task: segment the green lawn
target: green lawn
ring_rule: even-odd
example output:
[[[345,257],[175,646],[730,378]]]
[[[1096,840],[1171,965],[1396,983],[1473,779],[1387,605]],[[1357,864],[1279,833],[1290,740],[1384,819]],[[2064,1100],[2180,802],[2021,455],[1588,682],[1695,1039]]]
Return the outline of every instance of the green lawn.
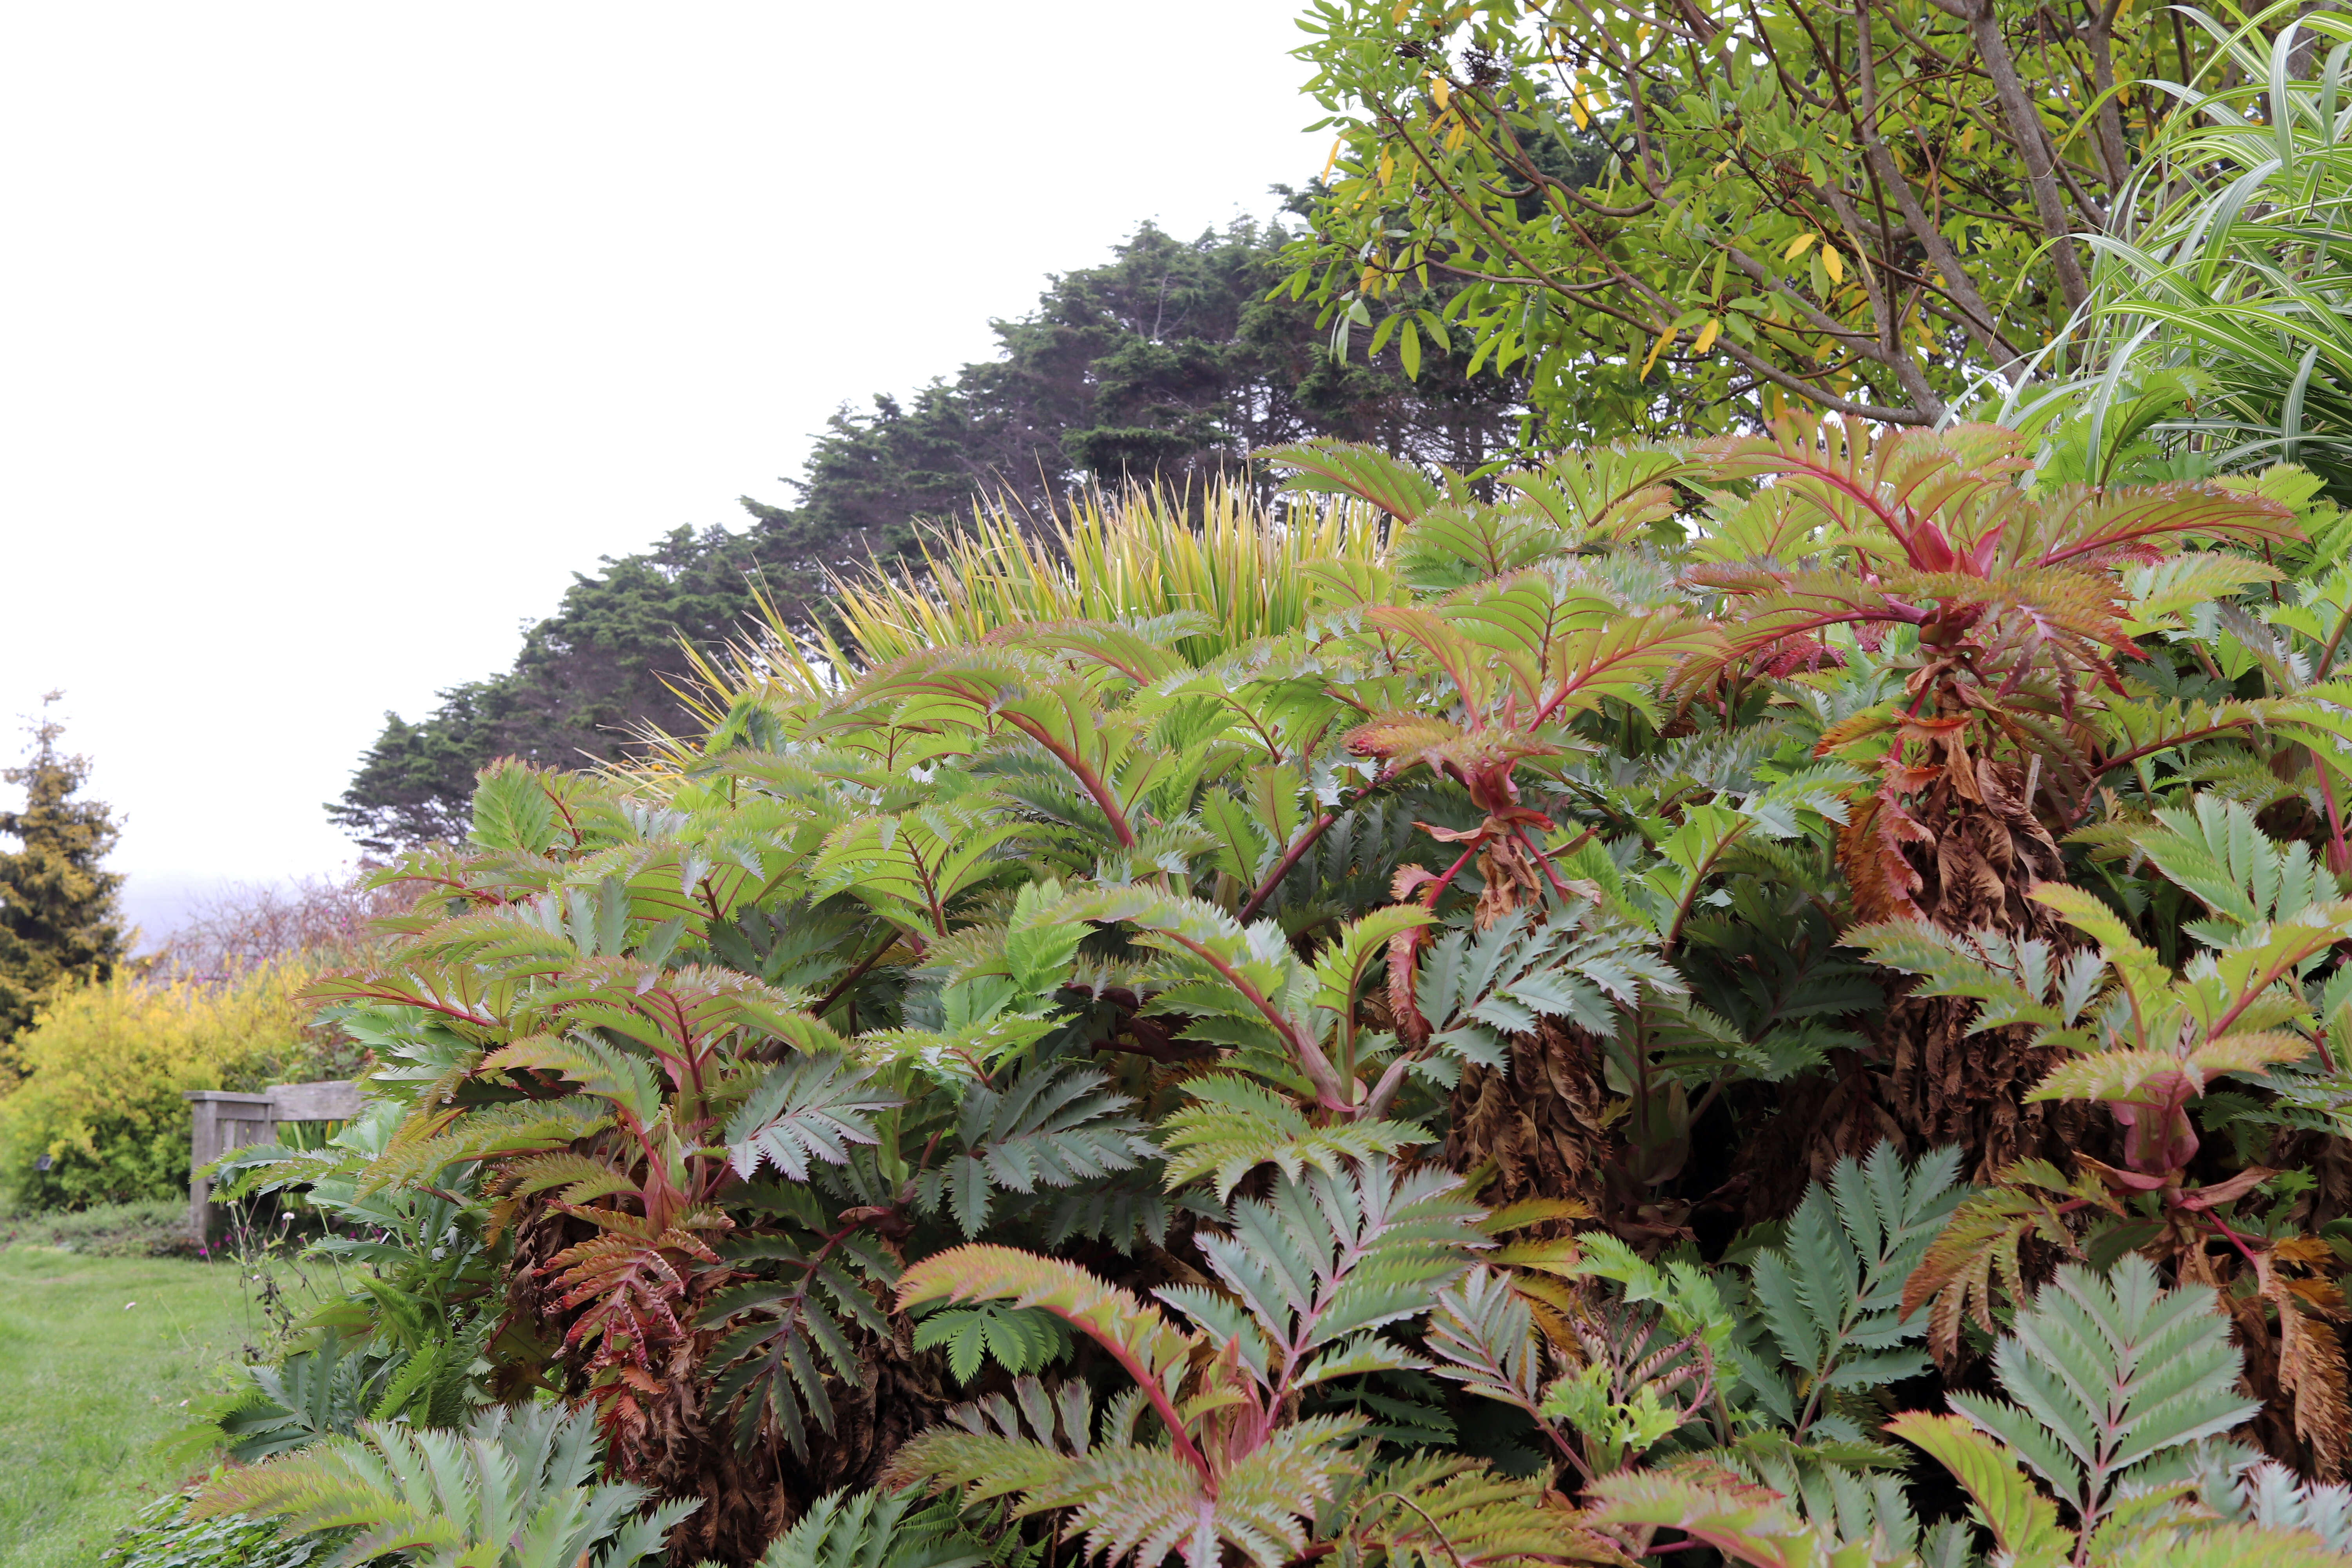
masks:
[[[152,1258],[105,1258],[21,1246],[0,1250],[0,1562],[11,1568],[89,1568],[109,1539],[143,1506],[188,1478],[152,1451],[156,1439],[184,1423],[182,1401],[217,1386],[225,1367],[241,1359],[243,1346],[263,1342],[267,1328],[249,1303],[236,1264]]]

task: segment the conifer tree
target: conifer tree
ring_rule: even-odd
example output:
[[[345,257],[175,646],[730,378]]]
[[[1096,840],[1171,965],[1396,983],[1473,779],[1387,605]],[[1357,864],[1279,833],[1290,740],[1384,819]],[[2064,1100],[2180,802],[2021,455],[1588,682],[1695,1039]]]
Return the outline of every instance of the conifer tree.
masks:
[[[64,695],[56,690],[45,695],[43,717],[26,726],[34,742],[24,763],[0,772],[0,778],[26,791],[22,810],[0,811],[0,837],[16,840],[15,852],[0,849],[0,1044],[26,1027],[45,994],[64,978],[103,982],[124,955],[127,943],[118,900],[122,877],[100,866],[121,836],[109,805],[79,797],[90,768],[87,758],[59,752],[63,725],[47,712]]]
[[[753,521],[745,530],[677,528],[644,551],[602,560],[600,572],[578,575],[554,613],[530,628],[511,668],[441,691],[437,710],[414,723],[392,713],[329,816],[370,851],[464,837],[477,770],[500,755],[562,769],[627,757],[645,729],[691,731],[697,721],[676,689],[693,678],[680,639],[710,649],[758,631],[762,596],[790,623],[816,618],[829,577],[915,552],[924,522],[955,525],[989,496],[1043,518],[1084,485],[1153,479],[1202,490],[1221,472],[1241,472],[1247,452],[1310,436],[1335,436],[1469,472],[1510,450],[1519,432],[1524,377],[1468,374],[1467,356],[1431,352],[1408,378],[1396,348],[1335,363],[1312,304],[1269,298],[1291,230],[1244,222],[1185,241],[1146,224],[1102,265],[1055,275],[1028,316],[994,324],[1001,353],[900,399],[877,396],[869,414],[843,408],[816,438],[791,506],[743,499]]]

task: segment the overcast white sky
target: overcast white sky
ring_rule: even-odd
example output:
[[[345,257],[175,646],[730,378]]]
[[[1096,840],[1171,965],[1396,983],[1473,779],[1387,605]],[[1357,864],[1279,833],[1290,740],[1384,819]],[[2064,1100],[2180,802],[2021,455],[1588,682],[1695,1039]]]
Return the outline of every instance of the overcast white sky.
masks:
[[[499,668],[578,570],[684,523],[739,522],[738,494],[785,500],[813,432],[837,404],[911,387],[992,350],[987,320],[1028,310],[1048,272],[1090,264],[1147,217],[1181,234],[1273,207],[1265,189],[1321,167],[1288,0],[997,0],[996,4],[571,3],[124,0],[7,6],[0,17],[0,723],[64,687],[69,745],[93,757],[98,792],[129,817],[118,864],[152,935],[190,888],[337,869],[352,851],[322,816],[389,708],[418,717],[437,689]]]

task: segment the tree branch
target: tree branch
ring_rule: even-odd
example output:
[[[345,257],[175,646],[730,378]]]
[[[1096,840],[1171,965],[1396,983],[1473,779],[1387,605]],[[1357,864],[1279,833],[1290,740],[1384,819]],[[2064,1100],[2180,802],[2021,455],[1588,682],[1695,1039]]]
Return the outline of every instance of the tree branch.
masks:
[[[2063,296],[2070,310],[2078,310],[2089,300],[2087,283],[2072,236],[2076,226],[2068,220],[2059,192],[2051,147],[2035,106],[2023,87],[2001,29],[1993,0],[1975,0],[1964,7],[1960,0],[1931,0],[1935,5],[1966,22],[1974,46],[1993,84],[2011,142],[2024,163],[2036,213],[2051,251]]]

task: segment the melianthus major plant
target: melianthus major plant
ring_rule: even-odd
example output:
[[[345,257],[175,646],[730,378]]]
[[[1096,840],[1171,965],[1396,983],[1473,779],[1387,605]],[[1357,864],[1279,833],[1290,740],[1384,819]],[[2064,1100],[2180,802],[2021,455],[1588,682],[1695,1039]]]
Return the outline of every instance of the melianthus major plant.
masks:
[[[449,1204],[505,1302],[478,1341],[482,1397],[546,1387],[594,1411],[614,1477],[700,1505],[670,1537],[675,1560],[750,1563],[838,1489],[919,1482],[1022,1531],[1127,1561],[1620,1562],[1688,1542],[1755,1563],[1966,1561],[1969,1525],[1918,1519],[1884,1425],[2032,1310],[2056,1256],[2117,1271],[2062,1288],[2152,1295],[2271,1397],[2253,1430],[2276,1458],[2327,1480],[2338,1455],[2305,1414],[2334,1339],[2345,1247],[2335,999],[2284,1000],[2336,936],[2280,901],[2326,902],[2346,701],[2302,645],[2337,640],[2350,596],[2296,477],[2146,491],[2044,489],[2000,431],[1860,435],[1792,424],[1762,439],[1581,454],[1486,484],[1332,445],[1282,451],[1330,549],[1281,595],[1197,595],[1282,562],[1286,521],[1223,531],[1216,572],[1115,574],[1066,593],[1036,574],[930,615],[921,587],[883,584],[844,601],[847,645],[772,642],[713,674],[712,726],[624,773],[486,770],[467,844],[414,855],[384,874],[421,894],[394,957],[318,994],[375,1053],[380,1131],[320,1156],[240,1155],[253,1180],[329,1181],[343,1205]],[[2042,1519],[1976,1449],[1938,1439],[2001,1549],[2116,1562],[2199,1529],[2189,1500],[2234,1486],[2221,1408],[2150,1439],[2206,1476],[2116,1513],[2106,1479]],[[2262,1046],[2163,1034],[2144,1001],[2234,984]],[[2235,1070],[2227,1151],[2178,1136],[2196,1087]],[[2179,869],[2215,795],[2242,803],[2221,834],[2235,881]],[[2135,950],[2268,952],[2284,917],[2290,956],[2160,975]],[[1988,1437],[2056,1488],[2039,1437],[1988,1415]],[[2029,1092],[2116,1109],[2035,1121]],[[2000,1072],[1972,1072],[1965,1042],[1996,1030]],[[2127,1384],[2132,1339],[2084,1352]]]

